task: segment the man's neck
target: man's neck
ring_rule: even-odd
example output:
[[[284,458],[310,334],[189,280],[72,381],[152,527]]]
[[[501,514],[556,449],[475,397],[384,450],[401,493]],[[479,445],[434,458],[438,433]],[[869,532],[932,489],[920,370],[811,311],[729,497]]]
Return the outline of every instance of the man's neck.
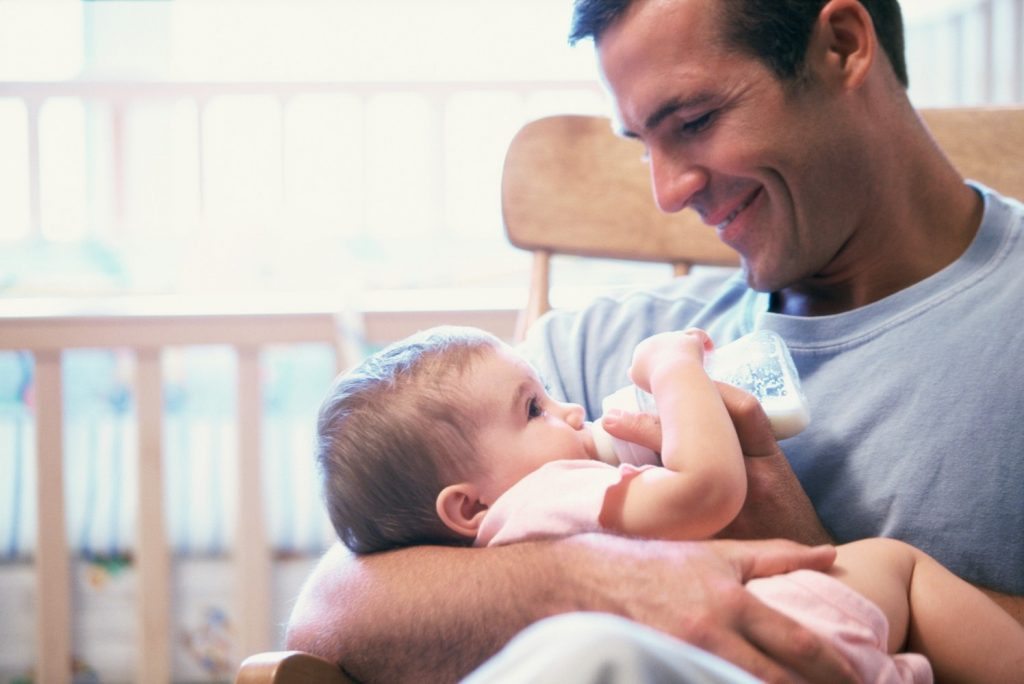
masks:
[[[934,187],[945,187],[941,193],[925,193],[899,211],[889,212],[885,227],[868,232],[863,230],[845,246],[832,265],[846,261],[849,266],[840,266],[829,273],[816,275],[772,293],[769,311],[798,316],[820,316],[847,312],[880,300],[915,284],[945,268],[961,257],[977,234],[983,211],[983,201],[979,194],[956,177]]]

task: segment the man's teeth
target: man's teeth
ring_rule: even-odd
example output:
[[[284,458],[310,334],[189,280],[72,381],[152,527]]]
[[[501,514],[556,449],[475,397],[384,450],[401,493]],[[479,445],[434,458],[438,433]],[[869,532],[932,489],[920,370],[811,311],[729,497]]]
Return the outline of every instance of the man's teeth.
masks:
[[[718,226],[719,229],[722,229],[729,225],[742,211],[748,207],[752,200],[752,198],[745,201],[730,213]]]

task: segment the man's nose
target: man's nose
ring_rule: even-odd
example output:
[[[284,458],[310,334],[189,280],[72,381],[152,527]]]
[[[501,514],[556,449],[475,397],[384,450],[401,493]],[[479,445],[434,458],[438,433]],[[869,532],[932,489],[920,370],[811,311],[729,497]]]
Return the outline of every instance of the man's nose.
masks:
[[[674,213],[682,210],[688,205],[695,194],[705,188],[708,178],[706,170],[685,160],[673,159],[665,155],[652,153],[650,157],[650,168],[652,185],[656,203],[663,212]]]

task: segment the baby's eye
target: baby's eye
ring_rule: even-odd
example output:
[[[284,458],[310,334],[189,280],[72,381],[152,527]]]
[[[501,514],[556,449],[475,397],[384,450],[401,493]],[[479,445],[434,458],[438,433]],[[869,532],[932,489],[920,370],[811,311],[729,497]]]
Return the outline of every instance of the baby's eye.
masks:
[[[528,419],[531,419],[539,417],[543,414],[543,410],[540,405],[536,396],[530,398],[527,409],[528,415]]]

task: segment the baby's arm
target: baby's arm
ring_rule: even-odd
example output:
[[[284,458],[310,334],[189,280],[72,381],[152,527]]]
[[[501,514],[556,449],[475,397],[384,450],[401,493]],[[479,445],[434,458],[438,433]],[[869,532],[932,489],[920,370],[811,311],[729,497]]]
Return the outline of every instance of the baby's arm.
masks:
[[[603,526],[625,534],[668,539],[696,539],[708,537],[719,531],[739,513],[746,495],[746,478],[742,452],[735,429],[717,388],[703,369],[703,354],[712,347],[710,340],[702,330],[660,334],[644,341],[636,349],[630,373],[635,385],[654,394],[662,427],[662,461],[665,467],[646,470],[609,494],[601,518]]]
[[[830,573],[875,603],[886,613],[890,626],[888,652],[907,650],[924,654],[932,664],[937,682],[1020,682],[1024,668],[1024,629],[1007,613],[976,588],[958,577],[925,553],[905,543],[890,539],[868,539],[839,546],[837,560]]]

